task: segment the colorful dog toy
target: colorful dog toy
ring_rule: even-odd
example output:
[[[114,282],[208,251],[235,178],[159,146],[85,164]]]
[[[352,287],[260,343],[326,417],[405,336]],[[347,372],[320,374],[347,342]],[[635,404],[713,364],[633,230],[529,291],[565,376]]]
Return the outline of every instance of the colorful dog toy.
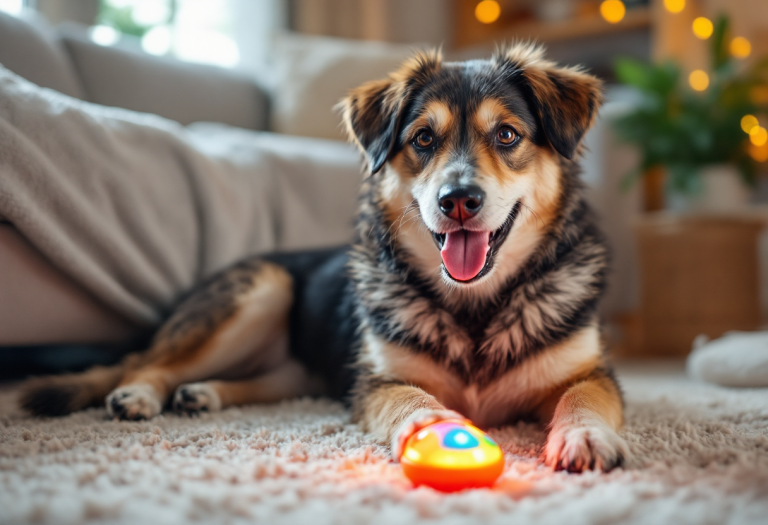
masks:
[[[400,458],[400,462],[406,476],[416,485],[426,485],[441,491],[451,492],[469,488],[490,487],[502,473],[504,466],[504,457],[498,445],[486,434],[468,422],[457,420],[445,420],[427,426],[408,438]]]

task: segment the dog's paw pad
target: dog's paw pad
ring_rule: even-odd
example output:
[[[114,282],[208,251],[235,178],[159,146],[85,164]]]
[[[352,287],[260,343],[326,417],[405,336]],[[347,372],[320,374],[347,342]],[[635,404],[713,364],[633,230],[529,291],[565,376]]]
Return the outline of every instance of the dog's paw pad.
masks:
[[[147,384],[135,384],[117,388],[110,394],[106,397],[106,405],[108,413],[114,418],[124,420],[138,420],[149,419],[159,414],[162,409],[162,403],[153,387]]]
[[[628,454],[628,448],[623,439],[612,429],[604,425],[585,426],[570,425],[551,430],[544,453],[546,464],[558,470],[566,470],[570,472],[582,472],[586,470],[597,470],[605,472],[622,465]]]
[[[217,411],[221,409],[221,401],[215,389],[209,383],[193,383],[179,386],[175,393],[173,401],[173,407],[175,411],[193,414],[206,411]]]
[[[441,421],[448,420],[457,420],[466,421],[465,417],[454,411],[445,409],[441,410],[423,409],[415,412],[402,423],[394,434],[391,445],[392,458],[398,461],[403,451],[405,444],[409,437],[428,425]]]

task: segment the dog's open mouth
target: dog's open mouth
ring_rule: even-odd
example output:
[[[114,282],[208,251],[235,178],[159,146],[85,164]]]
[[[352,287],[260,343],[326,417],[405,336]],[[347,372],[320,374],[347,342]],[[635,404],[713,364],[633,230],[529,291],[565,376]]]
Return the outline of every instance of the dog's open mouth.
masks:
[[[461,229],[445,233],[433,233],[433,237],[440,251],[444,266],[448,274],[452,279],[463,283],[467,283],[480,278],[489,272],[493,265],[493,260],[500,247],[508,235],[520,210],[521,203],[519,200],[513,207],[503,225],[495,231],[473,231]]]

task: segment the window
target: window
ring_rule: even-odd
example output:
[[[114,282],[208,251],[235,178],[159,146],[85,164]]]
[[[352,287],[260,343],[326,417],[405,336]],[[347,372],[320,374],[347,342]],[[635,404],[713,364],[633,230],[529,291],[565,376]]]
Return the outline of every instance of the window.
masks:
[[[5,12],[12,15],[19,15],[22,11],[25,6],[25,0],[0,0],[0,11]]]
[[[236,67],[240,61],[240,51],[233,37],[231,0],[101,0],[97,23],[91,30],[91,37],[94,42],[104,45],[113,45],[123,38],[138,41],[143,50],[154,55],[171,55],[186,61],[210,64],[226,67]]]

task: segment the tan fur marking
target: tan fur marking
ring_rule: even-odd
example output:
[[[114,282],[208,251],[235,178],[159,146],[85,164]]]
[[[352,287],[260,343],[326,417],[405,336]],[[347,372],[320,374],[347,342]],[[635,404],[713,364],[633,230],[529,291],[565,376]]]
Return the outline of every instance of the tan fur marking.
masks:
[[[208,382],[219,396],[222,408],[233,405],[241,405],[255,403],[268,403],[306,395],[320,395],[324,393],[324,386],[321,380],[309,374],[302,364],[292,359],[273,370],[249,380],[237,381],[212,381]]]
[[[590,423],[596,420],[606,424],[614,430],[618,430],[623,423],[623,412],[621,399],[614,383],[605,377],[592,377],[576,383],[563,394],[558,403],[551,424],[552,428],[564,425],[562,424]]]
[[[480,105],[474,115],[473,121],[476,129],[481,132],[488,133],[492,132],[501,124],[510,125],[524,135],[530,135],[530,130],[526,124],[515,115],[506,109],[500,100],[493,98],[484,100]]]
[[[538,161],[535,165],[535,174],[536,180],[531,194],[533,198],[527,203],[536,213],[536,219],[542,223],[542,228],[547,231],[559,212],[560,206],[560,198],[562,189],[561,172],[554,155],[549,151],[541,151],[536,156]]]
[[[440,100],[434,100],[427,103],[422,111],[421,115],[412,122],[405,130],[406,135],[412,135],[422,128],[429,128],[439,137],[446,135],[451,129],[454,121],[454,117],[448,105]]]
[[[363,402],[360,424],[363,430],[372,434],[381,442],[391,443],[401,425],[414,413],[421,410],[444,410],[444,408],[434,397],[423,390],[414,386],[398,384],[386,384],[379,387],[369,394]]]

